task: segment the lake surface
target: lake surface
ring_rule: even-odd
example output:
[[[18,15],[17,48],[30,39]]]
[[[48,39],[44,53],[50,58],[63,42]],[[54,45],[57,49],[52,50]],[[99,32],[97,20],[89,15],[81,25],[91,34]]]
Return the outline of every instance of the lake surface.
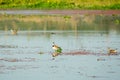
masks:
[[[79,15],[75,16],[75,15],[70,16],[62,15],[50,16],[46,15],[42,16],[42,17],[38,15],[33,16],[29,15],[25,16],[13,16],[7,15],[7,18],[6,16],[2,16],[0,20],[0,75],[0,80],[34,80],[32,79],[39,80],[119,80],[120,68],[120,55],[119,57],[120,51],[120,22],[119,15],[85,15]],[[53,61],[53,59],[51,55],[54,51],[53,49],[52,51],[52,42],[54,42],[58,45],[63,49],[63,55],[61,55],[57,56]],[[112,55],[108,56],[108,48],[117,49],[118,55]],[[70,55],[67,53],[75,52],[77,51],[82,52],[87,52],[90,54]],[[19,30],[17,35],[12,35],[10,31],[11,28],[16,28]]]

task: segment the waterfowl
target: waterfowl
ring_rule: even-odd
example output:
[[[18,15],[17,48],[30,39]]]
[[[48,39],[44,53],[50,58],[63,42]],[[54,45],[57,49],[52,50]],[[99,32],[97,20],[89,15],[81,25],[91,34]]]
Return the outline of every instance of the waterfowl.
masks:
[[[112,49],[108,48],[109,52],[108,51],[108,55],[116,55],[117,53],[117,49],[115,50],[116,49]]]
[[[54,52],[53,54],[52,52],[52,57],[55,57],[59,55],[61,53]]]
[[[55,49],[55,51],[52,55],[53,57],[58,56],[61,52],[62,54],[62,48],[56,45],[55,45],[54,41],[52,47],[54,51]]]
[[[52,48],[54,48],[52,49],[56,51],[55,52],[61,53],[62,52],[62,48],[54,44],[56,43],[53,42]]]
[[[16,29],[11,29],[11,34],[16,35],[17,35],[18,30]]]

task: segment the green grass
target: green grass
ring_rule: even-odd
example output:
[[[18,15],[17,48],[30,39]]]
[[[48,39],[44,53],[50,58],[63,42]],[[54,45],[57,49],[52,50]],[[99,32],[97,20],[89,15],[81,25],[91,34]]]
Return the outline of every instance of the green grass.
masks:
[[[120,9],[120,0],[0,0],[0,9],[100,9],[104,10],[113,9]]]

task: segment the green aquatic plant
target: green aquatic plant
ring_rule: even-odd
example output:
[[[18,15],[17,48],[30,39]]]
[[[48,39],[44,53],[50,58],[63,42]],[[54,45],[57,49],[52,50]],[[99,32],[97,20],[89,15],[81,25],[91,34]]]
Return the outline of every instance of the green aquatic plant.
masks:
[[[116,24],[120,24],[120,20],[116,19],[115,22]]]
[[[63,16],[63,18],[64,18],[66,22],[69,22],[67,21],[71,19],[71,16],[65,15],[67,16]]]

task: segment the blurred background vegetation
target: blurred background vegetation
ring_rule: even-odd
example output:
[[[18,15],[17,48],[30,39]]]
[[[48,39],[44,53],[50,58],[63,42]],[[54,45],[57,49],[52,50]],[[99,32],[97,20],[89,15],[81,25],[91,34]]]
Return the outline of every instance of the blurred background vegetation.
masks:
[[[54,15],[9,15],[1,14],[0,17],[0,30],[10,31],[10,29],[14,29],[25,30],[40,30],[44,31],[49,30],[84,30],[82,31],[87,30],[102,31],[106,30],[104,31],[114,30],[120,33],[120,15],[105,15],[99,14],[101,15],[56,15],[58,16]]]
[[[0,0],[0,9],[100,9],[104,10],[108,9],[106,10],[111,9],[120,9],[120,0]]]

